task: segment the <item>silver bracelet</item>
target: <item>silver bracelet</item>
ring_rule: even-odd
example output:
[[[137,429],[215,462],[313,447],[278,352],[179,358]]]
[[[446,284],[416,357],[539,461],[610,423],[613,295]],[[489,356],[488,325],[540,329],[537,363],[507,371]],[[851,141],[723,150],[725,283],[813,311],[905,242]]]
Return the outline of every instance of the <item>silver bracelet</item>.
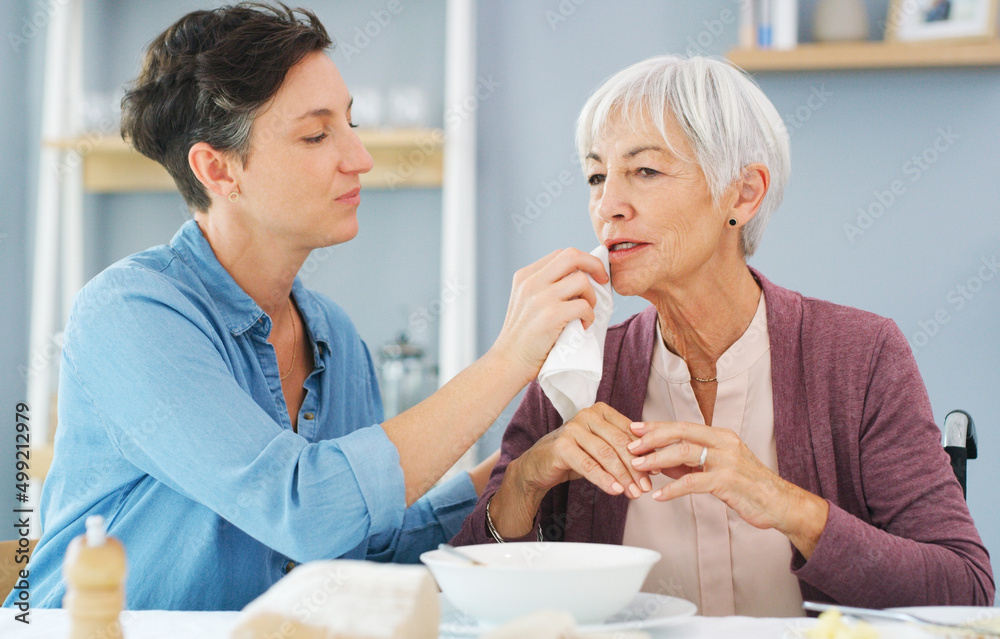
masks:
[[[492,494],[487,502],[486,509],[486,526],[488,531],[497,543],[507,543],[498,532],[495,527],[490,512],[490,507],[493,496]],[[538,527],[537,539],[538,543],[544,541],[542,530],[541,523]]]

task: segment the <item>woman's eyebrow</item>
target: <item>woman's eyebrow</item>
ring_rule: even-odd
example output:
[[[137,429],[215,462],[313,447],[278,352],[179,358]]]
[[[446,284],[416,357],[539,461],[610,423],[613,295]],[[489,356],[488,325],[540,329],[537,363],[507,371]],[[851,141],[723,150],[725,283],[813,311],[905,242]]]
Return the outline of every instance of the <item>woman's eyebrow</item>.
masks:
[[[661,147],[653,145],[647,145],[634,148],[625,153],[623,157],[630,159],[642,153],[651,151],[658,152],[665,155],[672,156],[670,152]],[[592,151],[585,156],[585,159],[591,159],[599,162],[603,162],[602,158],[597,153]]]
[[[636,147],[626,153],[624,157],[628,158],[632,158],[642,153],[649,151],[654,151],[665,154],[669,154],[666,150],[661,147],[649,145],[645,146]]]
[[[316,108],[318,109],[313,109],[295,118],[297,120],[302,120],[311,117],[333,117],[333,112],[327,108]],[[352,96],[347,106],[346,111],[350,111],[353,105],[354,100]]]
[[[302,120],[311,117],[332,117],[332,110],[325,108],[318,108],[307,112],[297,117],[296,120]]]

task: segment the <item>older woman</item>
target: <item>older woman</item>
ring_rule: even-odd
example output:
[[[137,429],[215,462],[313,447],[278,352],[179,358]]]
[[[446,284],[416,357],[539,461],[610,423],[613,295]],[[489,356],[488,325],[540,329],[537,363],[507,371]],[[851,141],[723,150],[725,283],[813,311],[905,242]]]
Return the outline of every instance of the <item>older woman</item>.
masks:
[[[940,442],[928,398],[906,341],[893,321],[784,290],[747,265],[780,198],[789,174],[788,135],[776,111],[756,85],[734,67],[711,59],[666,57],[648,59],[613,76],[588,100],[577,123],[578,148],[590,186],[590,216],[597,238],[609,248],[612,285],[619,294],[643,296],[652,306],[608,331],[598,403],[565,423],[537,385],[532,385],[505,433],[499,461],[473,515],[468,518],[454,543],[544,539],[636,545],[658,550],[663,556],[646,581],[645,590],[691,599],[705,615],[796,615],[805,599],[875,607],[940,604],[993,604],[994,584],[989,561]]]
[[[304,288],[295,276],[312,249],[347,242],[358,232],[359,178],[373,163],[351,127],[351,95],[326,51],[332,42],[314,14],[257,4],[188,13],[151,43],[140,75],[123,102],[123,133],[142,152],[167,167],[194,215],[169,243],[132,256],[105,270],[79,293],[66,330],[59,390],[59,421],[54,460],[42,494],[43,536],[31,559],[31,603],[36,607],[59,606],[65,589],[60,570],[69,540],[82,533],[87,516],[101,514],[128,550],[130,570],[125,596],[132,609],[240,609],[299,562],[336,557],[407,562],[455,534],[485,483],[493,460],[427,492],[535,374],[564,325],[573,318],[593,321],[594,292],[582,270],[606,282],[600,260],[577,250],[562,251],[518,272],[502,334],[487,354],[424,403],[385,422],[370,355],[347,316],[329,299]]]

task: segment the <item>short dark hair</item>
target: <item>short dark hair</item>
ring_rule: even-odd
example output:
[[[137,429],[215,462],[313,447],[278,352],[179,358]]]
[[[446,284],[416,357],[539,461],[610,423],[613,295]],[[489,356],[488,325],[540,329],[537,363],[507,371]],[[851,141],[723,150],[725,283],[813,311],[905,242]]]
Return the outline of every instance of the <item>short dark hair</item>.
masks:
[[[208,211],[210,197],[187,163],[189,150],[196,142],[206,142],[219,151],[235,153],[245,164],[249,161],[250,134],[255,114],[275,96],[289,70],[308,54],[334,46],[331,39],[315,14],[305,9],[291,9],[284,4],[244,3],[188,13],[150,43],[139,75],[122,100],[121,136],[143,154],[165,166],[191,210]]]

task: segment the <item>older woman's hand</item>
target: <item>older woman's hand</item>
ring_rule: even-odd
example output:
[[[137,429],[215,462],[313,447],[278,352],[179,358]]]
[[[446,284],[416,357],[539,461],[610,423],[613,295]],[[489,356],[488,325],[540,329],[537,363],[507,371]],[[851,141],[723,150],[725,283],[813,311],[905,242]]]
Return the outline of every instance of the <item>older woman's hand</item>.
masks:
[[[505,537],[521,537],[529,532],[542,498],[554,486],[573,479],[585,478],[603,491],[612,495],[625,494],[634,499],[652,488],[648,473],[633,466],[631,462],[634,457],[627,446],[637,438],[630,431],[631,421],[603,402],[581,411],[572,419],[540,439],[507,467],[503,482],[491,502],[491,517],[499,533]]]
[[[631,431],[640,437],[628,445],[629,451],[636,456],[631,462],[634,468],[648,472],[660,472],[676,480],[652,494],[654,500],[665,501],[693,493],[709,493],[723,501],[743,519],[757,528],[774,528],[785,534],[806,558],[811,555],[826,524],[828,505],[825,500],[783,479],[764,465],[732,430],[682,422],[647,422],[631,424]]]

